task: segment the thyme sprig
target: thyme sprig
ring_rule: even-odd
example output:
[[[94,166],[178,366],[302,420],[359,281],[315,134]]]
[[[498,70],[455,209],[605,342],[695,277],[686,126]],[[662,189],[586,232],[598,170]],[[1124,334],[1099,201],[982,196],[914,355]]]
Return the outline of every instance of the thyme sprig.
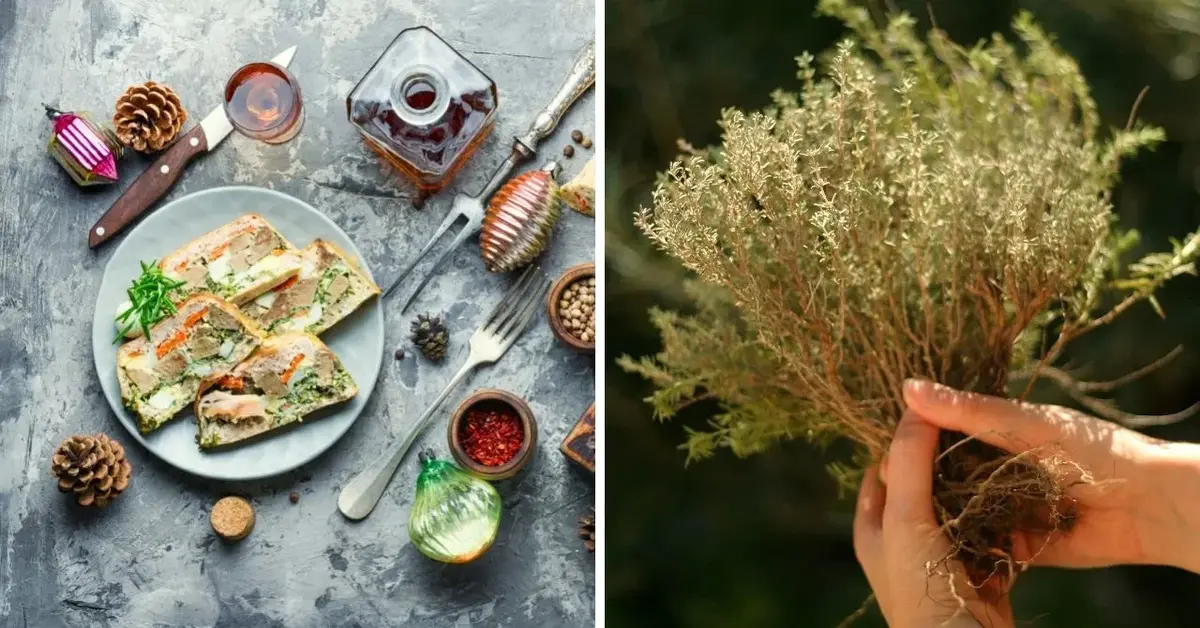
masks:
[[[114,339],[114,345],[119,342],[132,330],[140,327],[147,340],[150,340],[150,327],[177,311],[171,295],[187,284],[170,278],[163,274],[156,261],[140,262],[142,274],[134,280],[127,292],[131,306],[120,314],[116,319],[121,328]]]

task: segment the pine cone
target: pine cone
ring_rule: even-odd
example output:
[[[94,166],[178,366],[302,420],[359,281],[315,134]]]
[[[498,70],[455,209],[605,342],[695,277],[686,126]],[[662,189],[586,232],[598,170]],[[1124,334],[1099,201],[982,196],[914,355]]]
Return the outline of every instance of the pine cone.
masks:
[[[595,552],[595,516],[594,514],[585,516],[579,518],[578,534],[580,538],[584,540],[584,544],[589,552]]]
[[[161,149],[168,144],[178,135],[187,119],[187,114],[175,92],[169,87],[151,81],[141,85],[131,85],[117,101],[113,123],[118,137],[122,143],[140,152],[153,152]]]
[[[58,487],[61,492],[74,492],[80,506],[105,507],[129,485],[132,468],[121,445],[102,433],[93,435],[75,435],[61,443],[52,458],[52,472],[58,480]]]
[[[411,342],[431,361],[438,362],[445,356],[449,335],[446,327],[440,316],[432,316],[425,314],[421,314],[411,323]]]

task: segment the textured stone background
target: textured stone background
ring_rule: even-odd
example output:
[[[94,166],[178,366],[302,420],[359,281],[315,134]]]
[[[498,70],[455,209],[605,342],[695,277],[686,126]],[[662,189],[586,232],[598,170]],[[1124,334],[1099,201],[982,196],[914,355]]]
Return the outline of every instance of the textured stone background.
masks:
[[[555,341],[543,319],[497,366],[480,371],[450,398],[450,405],[480,386],[500,386],[526,397],[539,419],[542,441],[532,467],[500,487],[506,503],[498,545],[476,563],[452,568],[427,560],[408,544],[405,528],[417,463],[407,460],[375,513],[363,523],[349,524],[335,510],[337,490],[425,407],[458,366],[453,359],[440,366],[412,359],[386,363],[365,413],[345,437],[320,459],[286,476],[244,485],[212,483],[185,476],[135,446],[128,447],[136,472],[130,490],[105,513],[80,513],[56,489],[47,469],[52,448],[66,434],[99,431],[125,436],[101,395],[88,348],[95,291],[112,246],[89,252],[85,232],[119,194],[118,188],[79,191],[43,151],[48,125],[39,103],[110,115],[112,103],[127,84],[152,79],[174,86],[196,121],[215,105],[227,74],[244,62],[270,57],[293,43],[301,47],[291,67],[303,86],[308,118],[301,136],[284,146],[265,146],[235,135],[193,165],[169,197],[230,183],[261,185],[291,194],[323,210],[354,238],[381,283],[392,277],[439,223],[456,191],[476,191],[566,72],[577,49],[594,34],[592,0],[0,0],[0,623],[7,627],[274,626],[590,626],[594,611],[594,561],[575,536],[575,520],[593,504],[593,479],[571,468],[555,447],[593,398],[594,360],[570,352]],[[453,185],[418,212],[407,204],[408,190],[367,153],[344,117],[344,96],[401,28],[427,24],[480,66],[500,87],[501,108],[495,132]],[[512,280],[486,274],[473,246],[465,246],[413,309],[446,311],[460,351],[483,311]],[[208,510],[217,498],[233,491],[253,496],[259,524],[249,539],[233,546],[216,541],[208,527]],[[544,263],[553,273],[594,256],[594,221],[567,211]],[[592,131],[596,99],[589,92],[542,148],[542,155],[557,156],[571,128]],[[401,343],[409,319],[388,306],[388,343]],[[135,157],[121,162],[125,186],[149,161]],[[437,424],[420,441],[445,453],[444,433]],[[582,168],[587,150],[565,163],[565,178]],[[287,498],[293,489],[302,496],[295,506]]]

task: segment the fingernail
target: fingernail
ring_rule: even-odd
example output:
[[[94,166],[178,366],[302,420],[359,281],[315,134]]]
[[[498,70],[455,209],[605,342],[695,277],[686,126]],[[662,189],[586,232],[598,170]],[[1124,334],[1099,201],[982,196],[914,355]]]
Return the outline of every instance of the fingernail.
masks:
[[[950,388],[943,385],[927,379],[910,378],[906,380],[903,385],[905,394],[911,399],[922,399],[935,402],[944,402],[950,400],[954,391]]]
[[[909,378],[904,381],[903,386],[904,396],[910,398],[919,397],[926,394],[931,383],[929,380],[914,378]]]

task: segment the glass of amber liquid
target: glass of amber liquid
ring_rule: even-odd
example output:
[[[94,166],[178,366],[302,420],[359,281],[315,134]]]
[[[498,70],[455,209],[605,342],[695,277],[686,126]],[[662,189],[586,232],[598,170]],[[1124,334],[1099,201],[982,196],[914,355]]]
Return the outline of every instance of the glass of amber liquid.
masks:
[[[434,193],[443,188],[470,157],[494,126],[497,103],[497,87],[491,79],[426,26],[403,30],[349,94],[346,102],[348,119],[358,130],[369,147],[415,184],[422,194]]]
[[[226,85],[224,103],[226,114],[234,128],[248,137],[272,144],[284,143],[293,138],[302,129],[304,117],[300,87],[294,76],[285,68],[270,62],[254,62],[239,69],[232,75]]]

